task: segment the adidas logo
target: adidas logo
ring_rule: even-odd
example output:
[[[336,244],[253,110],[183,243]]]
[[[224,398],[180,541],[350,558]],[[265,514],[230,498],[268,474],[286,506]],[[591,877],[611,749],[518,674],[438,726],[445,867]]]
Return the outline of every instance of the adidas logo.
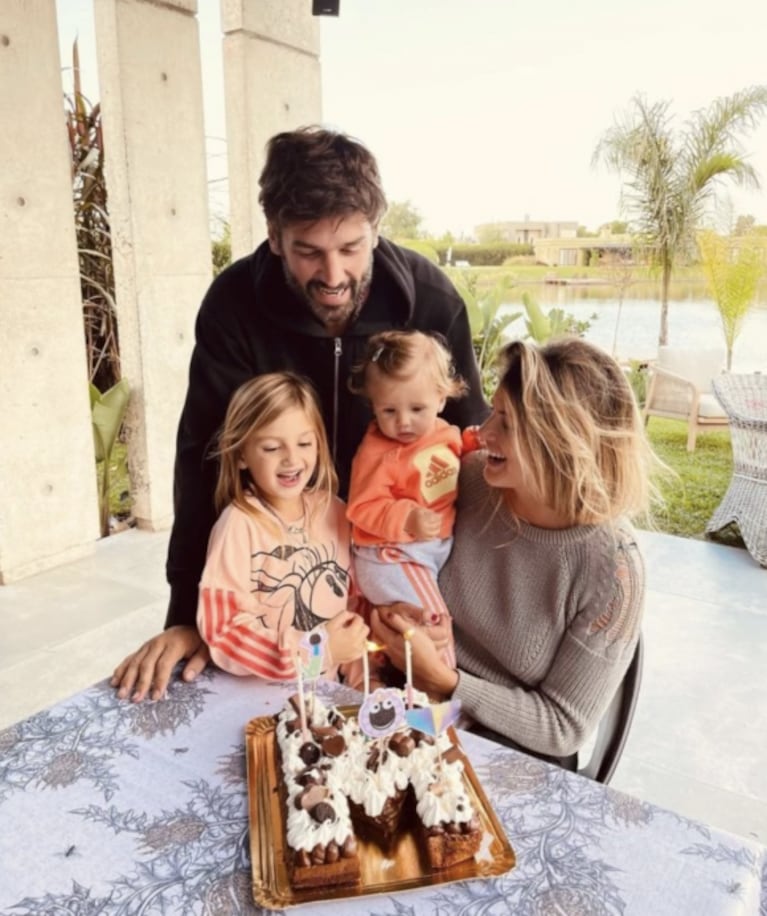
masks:
[[[428,488],[436,486],[449,477],[456,475],[457,469],[447,462],[441,459],[437,455],[432,455],[430,459],[426,474],[425,487]]]

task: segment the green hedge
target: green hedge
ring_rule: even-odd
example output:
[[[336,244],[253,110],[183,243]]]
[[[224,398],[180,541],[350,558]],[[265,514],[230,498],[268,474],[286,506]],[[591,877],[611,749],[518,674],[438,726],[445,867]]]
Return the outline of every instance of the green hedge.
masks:
[[[449,249],[453,266],[459,261],[466,261],[471,266],[502,266],[507,258],[533,254],[533,245],[503,242],[484,244],[454,243],[452,245],[441,241],[432,243],[439,256],[440,264],[445,265]]]

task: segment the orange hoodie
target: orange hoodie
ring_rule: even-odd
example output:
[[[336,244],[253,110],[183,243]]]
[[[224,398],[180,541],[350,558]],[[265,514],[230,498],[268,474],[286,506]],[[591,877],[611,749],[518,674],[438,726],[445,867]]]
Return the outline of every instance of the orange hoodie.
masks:
[[[404,526],[413,507],[427,508],[443,515],[440,538],[451,537],[454,524],[458,474],[461,455],[477,447],[476,432],[472,427],[462,434],[458,428],[438,418],[434,431],[413,443],[402,445],[382,435],[375,422],[371,423],[353,459],[347,515],[352,524],[352,539],[357,546],[372,546],[384,543],[411,543],[416,539],[405,532]]]

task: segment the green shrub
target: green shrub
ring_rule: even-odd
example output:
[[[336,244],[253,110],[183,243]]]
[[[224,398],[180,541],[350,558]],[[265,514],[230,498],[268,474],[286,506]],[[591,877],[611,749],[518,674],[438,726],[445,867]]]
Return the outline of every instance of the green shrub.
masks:
[[[448,252],[450,252],[451,263],[455,265],[459,262],[467,262],[471,267],[482,266],[500,266],[509,258],[522,255],[533,255],[533,246],[504,242],[500,242],[484,244],[468,243],[456,243],[448,244],[441,240],[432,244],[438,253],[441,264],[446,264]]]

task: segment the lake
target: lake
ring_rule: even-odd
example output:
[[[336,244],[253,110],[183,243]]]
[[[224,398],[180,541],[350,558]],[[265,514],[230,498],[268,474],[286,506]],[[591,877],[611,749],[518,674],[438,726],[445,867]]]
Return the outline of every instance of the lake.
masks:
[[[619,313],[618,300],[608,288],[600,286],[539,284],[525,288],[546,312],[553,307],[561,308],[579,320],[591,319],[591,326],[584,337],[611,352]],[[696,348],[726,347],[719,313],[713,301],[693,292],[677,298],[670,298],[668,311],[669,345]],[[645,292],[630,289],[621,307],[615,355],[620,359],[652,359],[656,356],[660,321],[660,300]],[[761,304],[749,311],[733,347],[732,372],[767,371],[767,307]],[[521,318],[509,327],[513,335],[524,326]],[[506,307],[512,311],[525,311],[521,304],[511,303]]]

